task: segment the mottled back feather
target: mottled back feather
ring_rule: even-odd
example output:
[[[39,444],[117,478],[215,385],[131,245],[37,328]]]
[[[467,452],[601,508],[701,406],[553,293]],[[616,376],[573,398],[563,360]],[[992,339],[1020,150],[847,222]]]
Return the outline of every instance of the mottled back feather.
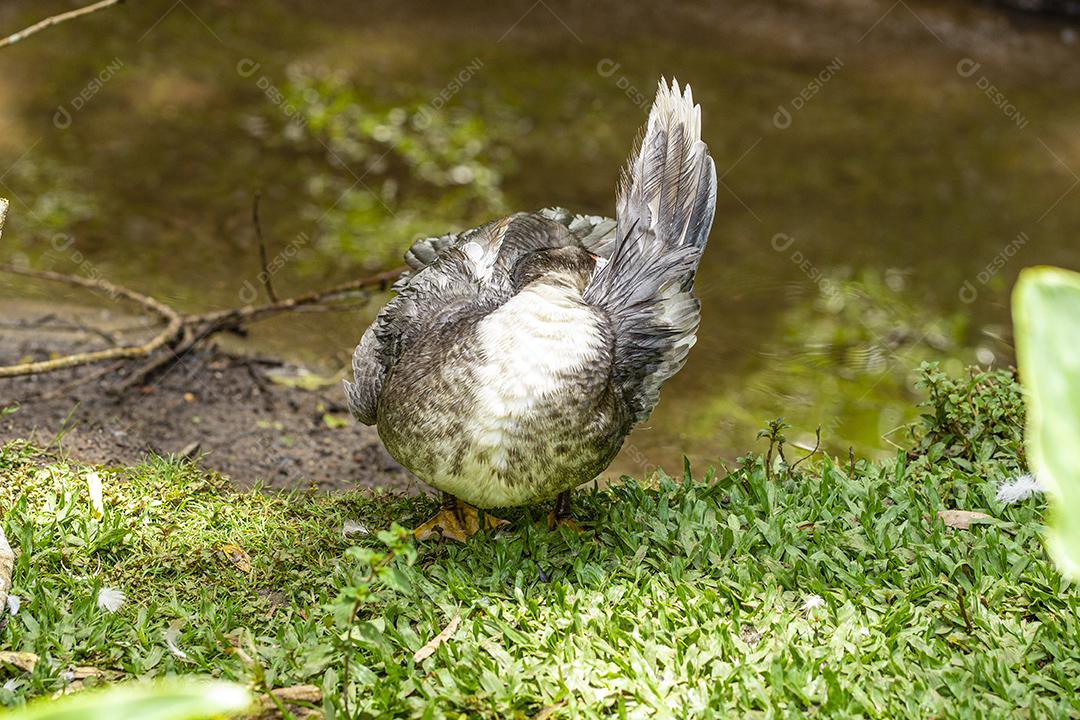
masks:
[[[519,213],[463,232],[418,240],[404,256],[414,270],[397,281],[393,288],[398,293],[383,309],[362,337],[354,352],[352,361],[354,382],[345,381],[344,386],[350,409],[358,420],[370,425],[376,423],[378,402],[386,375],[400,356],[420,337],[451,322],[462,313],[474,313],[481,317],[501,306],[513,295],[511,276],[516,263],[534,251],[576,245],[582,246],[594,254],[603,256],[613,245],[615,221],[594,216],[575,216],[560,208],[550,208],[534,213]]]

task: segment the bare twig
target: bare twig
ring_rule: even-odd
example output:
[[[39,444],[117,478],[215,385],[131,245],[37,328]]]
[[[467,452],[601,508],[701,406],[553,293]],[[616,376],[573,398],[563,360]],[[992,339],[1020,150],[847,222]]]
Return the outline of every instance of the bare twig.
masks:
[[[253,202],[252,212],[254,229],[259,248],[259,252],[261,267],[260,279],[271,302],[277,302],[278,298],[273,288],[269,270],[268,267],[267,254],[260,221],[259,211],[261,196],[261,192],[256,192]]]
[[[115,359],[147,356],[175,338],[183,326],[182,318],[173,309],[153,298],[103,280],[53,272],[27,269],[0,263],[1,271],[108,292],[113,297],[121,297],[137,303],[165,320],[167,326],[149,341],[141,345],[116,347],[98,351],[69,355],[45,361],[24,363],[0,367],[0,377],[11,377],[39,373]]]
[[[798,460],[790,466],[789,473],[793,472],[798,465],[809,458],[816,454],[820,448],[820,440],[821,428],[819,424],[816,430],[816,443],[813,449],[809,453]]]
[[[974,628],[966,607],[966,595],[962,586],[957,585],[957,601],[959,609],[967,631],[972,632]]]
[[[212,330],[208,327],[199,333],[194,333],[190,327],[184,326],[182,334],[182,339],[176,346],[151,359],[131,373],[125,380],[117,384],[111,391],[116,392],[123,392],[144,382],[148,377],[162,368],[173,364],[194,347],[196,343],[211,334]]]
[[[74,10],[48,17],[34,24],[0,40],[0,48],[16,43],[31,35],[55,25],[78,17],[105,9],[124,2],[124,0],[100,0],[99,2]]]
[[[77,322],[67,322],[59,318],[56,314],[51,313],[42,317],[31,320],[5,321],[0,322],[0,327],[16,330],[38,330],[45,327],[50,331],[61,332],[72,332],[83,333],[97,336],[110,345],[114,346],[118,344],[116,337],[105,330]]]
[[[39,399],[43,401],[48,401],[64,395],[76,388],[94,381],[115,372],[124,366],[126,361],[122,360],[118,362],[102,368],[40,395]]]
[[[409,269],[406,265],[326,289],[262,305],[249,305],[244,307],[189,316],[185,317],[185,324],[213,323],[221,329],[260,319],[272,315],[295,310],[302,307],[321,304],[329,300],[360,290],[373,287],[384,289]]]

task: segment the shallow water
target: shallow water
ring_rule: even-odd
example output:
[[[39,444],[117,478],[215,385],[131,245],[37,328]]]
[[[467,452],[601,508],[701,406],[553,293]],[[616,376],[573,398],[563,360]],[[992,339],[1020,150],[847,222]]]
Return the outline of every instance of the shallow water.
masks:
[[[0,192],[14,203],[0,259],[108,277],[189,309],[233,306],[259,295],[259,268],[250,218],[253,193],[263,192],[262,219],[278,294],[298,292],[357,276],[392,261],[415,235],[466,227],[504,212],[558,204],[583,212],[611,214],[617,174],[661,74],[692,82],[720,179],[717,217],[698,283],[704,306],[699,342],[684,370],[666,386],[654,416],[632,436],[614,469],[638,475],[657,464],[678,471],[683,452],[699,467],[764,447],[755,432],[777,415],[790,421],[789,440],[813,446],[816,427],[831,451],[881,454],[905,442],[904,424],[917,417],[914,368],[922,361],[1008,364],[1011,358],[1007,292],[1021,267],[1043,262],[1080,268],[1080,40],[1063,21],[1018,17],[969,3],[816,2],[692,3],[669,8],[613,3],[438,4],[188,1],[130,3],[40,34],[0,53]],[[331,374],[340,370],[376,306],[358,313],[283,318],[255,326],[247,342],[254,350],[286,354]],[[0,35],[70,6],[64,2],[13,0],[0,7]],[[17,284],[6,294],[59,297],[58,291]]]

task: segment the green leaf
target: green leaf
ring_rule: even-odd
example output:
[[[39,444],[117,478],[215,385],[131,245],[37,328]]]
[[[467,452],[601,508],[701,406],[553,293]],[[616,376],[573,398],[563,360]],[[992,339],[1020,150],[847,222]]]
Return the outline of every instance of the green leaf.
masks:
[[[196,679],[173,679],[150,683],[132,683],[116,685],[102,691],[86,691],[55,700],[43,699],[31,704],[25,708],[5,716],[5,720],[113,720],[118,717],[127,720],[189,720],[230,715],[246,710],[251,705],[251,696],[243,686],[224,682]]]
[[[329,413],[325,413],[322,417],[323,422],[328,428],[337,429],[347,427],[350,423],[349,419],[343,415]]]
[[[1024,269],[1013,293],[1013,309],[1019,370],[1027,395],[1028,415],[1026,444],[1033,468],[1053,499],[1048,547],[1064,574],[1080,579],[1080,274],[1049,267]]]

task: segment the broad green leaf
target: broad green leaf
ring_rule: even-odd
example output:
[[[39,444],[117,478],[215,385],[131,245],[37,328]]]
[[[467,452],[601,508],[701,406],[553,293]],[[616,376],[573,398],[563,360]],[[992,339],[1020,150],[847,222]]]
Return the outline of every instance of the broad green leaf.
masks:
[[[104,690],[79,692],[57,700],[43,699],[5,716],[5,720],[117,720],[191,720],[231,715],[248,709],[251,703],[251,696],[243,686],[224,682],[196,679],[174,679],[150,683],[131,683],[114,685]]]
[[[1026,269],[1022,272],[1013,294],[1013,309],[1018,363],[1028,405],[1027,448],[1032,467],[1053,498],[1048,546],[1063,573],[1080,579],[1080,274],[1048,267]]]

